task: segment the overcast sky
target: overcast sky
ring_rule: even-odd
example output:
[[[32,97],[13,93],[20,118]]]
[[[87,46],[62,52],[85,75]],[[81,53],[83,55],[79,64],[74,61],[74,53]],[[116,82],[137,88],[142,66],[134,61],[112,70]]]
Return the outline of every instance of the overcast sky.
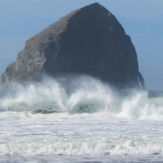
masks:
[[[39,32],[49,25],[57,21],[57,20],[71,11],[92,3],[98,2],[104,6],[115,15],[124,28],[127,34],[129,34],[136,49],[138,57],[140,71],[144,76],[147,89],[153,90],[151,89],[163,90],[163,0],[95,0],[97,1],[91,0],[0,0],[0,66],[0,74],[2,74],[9,63],[10,63],[16,59],[17,53],[23,49],[26,40],[35,34]]]

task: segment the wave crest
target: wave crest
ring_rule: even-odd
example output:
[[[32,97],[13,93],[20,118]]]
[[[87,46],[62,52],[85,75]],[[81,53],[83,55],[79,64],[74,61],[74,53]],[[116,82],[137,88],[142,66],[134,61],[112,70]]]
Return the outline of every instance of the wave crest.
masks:
[[[132,90],[127,96],[119,94],[108,85],[103,83],[96,79],[86,76],[66,78],[55,79],[57,80],[46,77],[41,83],[32,83],[24,85],[13,83],[7,87],[0,87],[0,111],[30,111],[36,113],[52,113],[67,112],[71,114],[78,113],[83,113],[106,112],[110,117],[127,118],[137,118],[141,119],[148,118],[159,119],[163,117],[163,102],[162,98],[148,98],[148,93],[145,91],[140,91]]]

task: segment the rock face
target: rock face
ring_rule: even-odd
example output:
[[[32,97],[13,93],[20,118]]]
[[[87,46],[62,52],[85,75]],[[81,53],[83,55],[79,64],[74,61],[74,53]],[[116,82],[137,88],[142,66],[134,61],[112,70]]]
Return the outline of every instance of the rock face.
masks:
[[[44,73],[54,77],[63,74],[84,74],[92,76],[108,82],[118,88],[135,87],[144,87],[143,78],[138,69],[137,54],[129,36],[125,34],[124,30],[115,17],[106,9],[98,3],[95,3],[72,12],[61,19],[27,41],[24,50],[18,54],[16,62],[9,65],[4,73],[1,77],[1,82],[6,83],[12,81],[16,81],[20,82],[25,81],[39,81]]]

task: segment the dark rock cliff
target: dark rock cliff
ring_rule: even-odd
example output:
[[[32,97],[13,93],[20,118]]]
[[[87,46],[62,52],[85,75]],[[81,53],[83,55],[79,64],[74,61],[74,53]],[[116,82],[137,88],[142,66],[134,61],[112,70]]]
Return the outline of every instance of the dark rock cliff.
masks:
[[[105,8],[97,3],[95,3],[72,12],[27,41],[24,50],[18,54],[16,62],[9,65],[4,73],[1,77],[1,82],[6,83],[12,81],[16,81],[20,82],[25,81],[39,81],[44,73],[54,77],[63,74],[86,74],[98,78],[111,84],[118,88],[137,87],[144,87],[144,80],[138,69],[137,54],[129,36],[125,34],[124,30],[115,17]]]

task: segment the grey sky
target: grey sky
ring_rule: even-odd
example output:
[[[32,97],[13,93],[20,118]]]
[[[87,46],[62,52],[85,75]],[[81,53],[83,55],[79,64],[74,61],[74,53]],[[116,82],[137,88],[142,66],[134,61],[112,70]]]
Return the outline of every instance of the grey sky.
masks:
[[[162,31],[163,27],[163,0],[99,0],[93,1],[95,0],[0,0],[0,21],[1,19],[0,28],[0,73],[3,73],[8,64],[16,59],[17,53],[23,49],[26,40],[35,34],[36,34],[49,25],[55,22],[60,18],[71,11],[79,8],[94,2],[98,2],[104,6],[114,14],[124,28],[127,34],[129,34],[135,46],[138,56],[140,70],[145,78],[146,85],[148,89],[152,89],[163,90],[163,33]]]

